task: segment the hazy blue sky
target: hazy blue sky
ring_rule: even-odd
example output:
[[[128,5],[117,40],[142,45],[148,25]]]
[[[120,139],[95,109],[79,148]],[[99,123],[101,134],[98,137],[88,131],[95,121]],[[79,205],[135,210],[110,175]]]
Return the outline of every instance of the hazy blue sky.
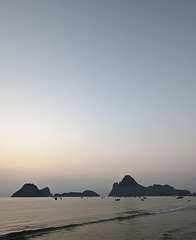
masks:
[[[8,196],[27,182],[33,182],[40,187],[49,186],[53,192],[79,191],[87,189],[91,189],[103,194],[108,194],[114,181],[120,181],[125,174],[129,174],[142,185],[147,186],[154,183],[169,184],[177,188],[186,188],[192,191],[196,191],[196,82],[196,0],[61,0],[0,0],[0,7],[0,167],[0,196]]]

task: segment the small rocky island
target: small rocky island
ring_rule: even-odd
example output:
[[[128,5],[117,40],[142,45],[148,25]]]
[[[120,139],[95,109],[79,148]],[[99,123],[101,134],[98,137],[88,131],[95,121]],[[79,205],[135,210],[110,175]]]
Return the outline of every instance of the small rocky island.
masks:
[[[72,192],[60,194],[57,193],[53,196],[56,197],[99,197],[100,195],[95,192],[91,190],[86,190],[83,192]]]
[[[109,196],[119,197],[142,196],[176,196],[178,195],[185,196],[190,194],[191,193],[187,190],[180,190],[176,189],[171,186],[167,185],[163,185],[155,184],[153,186],[145,187],[137,183],[131,176],[127,175],[126,175],[120,183],[114,183],[111,191],[109,194]]]
[[[22,188],[13,194],[11,197],[51,197],[53,196],[48,187],[46,187],[42,189],[37,189],[39,188],[35,185],[31,183],[28,183],[24,184]]]

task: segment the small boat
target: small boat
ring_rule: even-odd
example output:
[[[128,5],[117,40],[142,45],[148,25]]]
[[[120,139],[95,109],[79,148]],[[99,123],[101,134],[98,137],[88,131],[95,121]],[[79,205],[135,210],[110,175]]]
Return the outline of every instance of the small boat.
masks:
[[[120,198],[116,198],[118,199],[115,199],[115,201],[120,201]]]
[[[184,197],[182,196],[178,196],[177,199],[182,199]]]

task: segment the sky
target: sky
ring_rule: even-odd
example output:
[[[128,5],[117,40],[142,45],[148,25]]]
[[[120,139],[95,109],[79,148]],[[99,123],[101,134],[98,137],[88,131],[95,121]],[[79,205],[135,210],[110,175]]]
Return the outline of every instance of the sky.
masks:
[[[49,186],[53,194],[74,191],[94,190],[103,195],[109,194],[113,183],[121,181],[124,175],[130,175],[139,183],[145,186],[155,184],[168,184],[177,188],[196,192],[196,124],[196,13],[196,0],[121,0],[16,0],[0,0],[0,27],[1,31],[0,46],[0,188],[0,196],[9,196],[25,183],[32,182],[40,188]]]

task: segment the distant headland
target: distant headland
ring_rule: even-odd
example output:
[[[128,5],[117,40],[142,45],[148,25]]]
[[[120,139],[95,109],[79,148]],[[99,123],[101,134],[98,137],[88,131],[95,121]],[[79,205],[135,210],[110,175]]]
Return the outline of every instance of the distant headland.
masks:
[[[137,183],[131,176],[127,175],[122,179],[123,180],[119,183],[114,183],[111,191],[109,194],[109,196],[122,197],[122,196],[126,197],[137,196],[175,196],[179,195],[183,196],[190,195],[190,192],[187,190],[180,190],[176,189],[171,186],[167,185],[163,185],[155,184],[153,186],[145,187]]]
[[[145,187],[137,183],[130,175],[126,175],[122,180],[122,181],[118,183],[116,182],[114,183],[111,191],[108,196],[117,197],[122,197],[145,196],[180,196],[178,195],[184,196],[192,194],[187,190],[182,190],[176,189],[173,187],[169,185],[165,185],[155,184],[152,186]],[[53,197],[53,195],[50,191],[49,187],[46,187],[42,189],[37,189],[39,188],[35,185],[31,183],[25,183],[21,189],[14,193],[11,197]],[[96,197],[100,196],[99,194],[91,190],[86,190],[82,192],[71,192],[59,194],[59,193],[54,194],[54,197]]]

